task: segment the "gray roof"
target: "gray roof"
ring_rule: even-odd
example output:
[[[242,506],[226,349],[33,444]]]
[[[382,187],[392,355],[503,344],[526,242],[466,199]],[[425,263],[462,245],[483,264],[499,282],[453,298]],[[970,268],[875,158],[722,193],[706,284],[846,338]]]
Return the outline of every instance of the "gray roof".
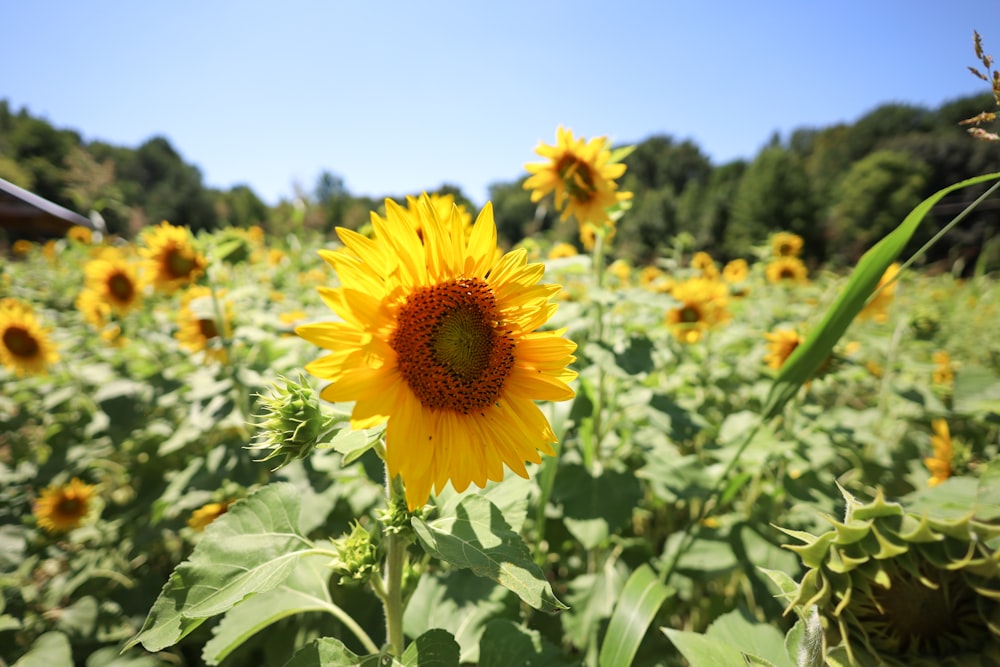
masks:
[[[69,228],[75,225],[83,226],[93,229],[94,225],[88,218],[56,204],[0,178],[0,228],[31,236],[63,236]]]

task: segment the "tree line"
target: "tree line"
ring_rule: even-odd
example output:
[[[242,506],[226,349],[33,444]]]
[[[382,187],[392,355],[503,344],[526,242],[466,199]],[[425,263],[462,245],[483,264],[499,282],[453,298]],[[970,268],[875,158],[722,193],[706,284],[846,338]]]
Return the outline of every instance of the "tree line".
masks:
[[[681,245],[688,250],[706,250],[721,259],[743,256],[777,230],[791,231],[804,237],[806,260],[838,266],[850,263],[893,227],[922,199],[946,185],[1000,168],[998,145],[972,139],[959,122],[995,105],[989,93],[949,101],[935,109],[900,103],[882,104],[854,122],[819,128],[800,128],[783,137],[775,134],[752,159],[715,165],[694,142],[665,135],[652,136],[639,143],[626,160],[628,167],[620,188],[634,193],[631,209],[621,218],[613,252],[637,264],[649,262]],[[133,148],[86,140],[77,131],[60,128],[0,99],[0,177],[79,213],[98,212],[110,232],[131,238],[146,226],[166,220],[197,230],[260,225],[275,235],[313,230],[326,234],[338,225],[358,230],[368,223],[368,211],[381,207],[384,197],[353,196],[336,173],[324,170],[312,186],[270,207],[246,184],[218,190],[205,184],[200,170],[186,161],[165,137],[156,136]],[[501,241],[508,246],[541,233],[557,240],[575,241],[576,226],[560,223],[552,208],[531,203],[521,177],[489,186]],[[1000,266],[1000,248],[989,242],[998,228],[1000,202],[987,201],[933,250],[928,260],[972,258],[986,251],[993,266]],[[948,199],[931,214],[935,224],[925,224],[913,242],[915,249],[978,193],[970,190],[959,200]],[[457,186],[444,185],[435,192],[450,194],[472,212],[474,205]],[[387,193],[398,200],[411,193]]]

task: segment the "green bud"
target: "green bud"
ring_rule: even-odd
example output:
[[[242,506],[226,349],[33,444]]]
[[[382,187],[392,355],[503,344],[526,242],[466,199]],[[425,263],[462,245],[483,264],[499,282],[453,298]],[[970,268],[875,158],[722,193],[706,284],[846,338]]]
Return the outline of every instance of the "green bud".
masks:
[[[382,557],[379,546],[375,541],[372,536],[359,522],[355,521],[349,534],[333,541],[337,556],[332,565],[333,570],[341,577],[341,583],[347,583],[353,581],[363,583],[378,575]]]
[[[910,327],[916,337],[921,340],[931,340],[937,333],[941,327],[940,317],[937,312],[926,310],[918,310],[910,320]]]
[[[275,469],[285,466],[293,460],[305,458],[316,447],[320,438],[330,426],[331,420],[322,413],[316,393],[309,387],[283,377],[284,387],[273,384],[268,395],[262,397],[260,410],[255,416],[259,430],[249,448],[267,454],[258,461],[265,461],[278,457],[283,457]]]

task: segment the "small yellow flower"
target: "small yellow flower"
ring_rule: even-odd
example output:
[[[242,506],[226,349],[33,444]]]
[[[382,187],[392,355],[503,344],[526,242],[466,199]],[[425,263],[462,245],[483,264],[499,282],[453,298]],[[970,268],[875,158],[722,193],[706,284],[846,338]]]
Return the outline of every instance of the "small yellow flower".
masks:
[[[672,295],[680,304],[666,314],[666,323],[675,337],[682,343],[690,344],[699,341],[707,330],[727,322],[731,316],[728,310],[728,291],[724,283],[703,278],[692,278],[674,285]]]
[[[667,293],[673,288],[673,282],[671,278],[658,267],[653,265],[647,265],[640,270],[639,279],[640,286],[651,291]]]
[[[953,450],[949,427],[946,420],[942,419],[932,420],[932,427],[934,434],[930,437],[933,450],[933,456],[924,459],[925,466],[932,473],[928,480],[928,485],[933,487],[941,483],[950,477],[952,473],[952,466]]]
[[[280,249],[272,248],[267,251],[266,262],[271,266],[276,266],[281,263],[287,256],[285,252]]]
[[[140,252],[145,259],[147,272],[155,288],[167,292],[172,292],[179,288],[193,283],[204,271],[207,266],[207,261],[203,255],[194,248],[190,232],[187,228],[175,226],[163,220],[160,225],[147,231],[143,237],[144,247],[140,248]]]
[[[808,276],[808,271],[805,265],[798,257],[790,256],[779,257],[770,261],[765,268],[765,274],[768,281],[773,284],[790,283],[803,283],[807,282]]]
[[[770,368],[777,370],[781,368],[794,351],[804,340],[797,331],[790,329],[779,329],[764,335],[767,341],[768,354],[764,356],[764,360]]]
[[[235,500],[231,499],[223,502],[216,502],[208,503],[197,509],[193,512],[187,522],[188,526],[198,532],[202,532],[206,527],[228,511],[229,507]]]
[[[611,152],[608,140],[603,136],[586,141],[582,138],[574,138],[572,131],[559,126],[557,130],[557,140],[554,146],[540,143],[535,152],[548,161],[528,164],[524,166],[531,175],[523,184],[524,189],[531,190],[531,202],[537,202],[550,193],[554,195],[555,208],[561,212],[561,221],[573,216],[581,226],[588,222],[600,225],[604,224],[608,217],[607,210],[619,202],[632,198],[632,193],[619,192],[616,180],[624,174],[627,165],[620,162],[611,162]]]
[[[217,296],[220,301],[222,324],[222,330],[218,321],[211,289],[204,286],[193,286],[183,293],[178,319],[179,329],[174,335],[180,346],[192,353],[203,352],[205,364],[213,361],[226,362],[227,356],[221,333],[228,339],[231,335],[232,308],[230,303],[222,299],[224,292],[220,291]]]
[[[722,270],[722,275],[724,280],[729,283],[739,283],[745,281],[749,274],[749,267],[747,261],[742,258],[737,258],[727,263]]]
[[[30,240],[20,239],[13,243],[11,250],[14,255],[18,257],[25,257],[30,253],[34,245]]]
[[[941,385],[949,387],[952,385],[954,378],[954,367],[948,352],[943,350],[935,352],[932,356],[932,359],[935,364],[935,368],[932,375],[932,382],[936,385]]]
[[[569,243],[561,242],[554,245],[547,254],[547,258],[550,260],[573,257],[579,254],[575,246]]]
[[[803,238],[796,234],[782,231],[774,234],[771,239],[771,248],[773,257],[798,257],[802,251],[803,245]]]
[[[900,271],[900,263],[893,263],[886,270],[880,279],[873,297],[865,306],[859,314],[859,319],[872,319],[880,324],[888,321],[888,308],[894,299],[897,283],[894,279]]]
[[[0,300],[0,364],[10,369],[18,376],[46,374],[48,366],[58,361],[58,355],[53,344],[49,341],[49,329],[42,328],[29,304],[10,298]]]
[[[719,271],[713,258],[707,253],[703,251],[699,251],[694,254],[691,260],[690,266],[704,278],[711,279],[716,279],[719,275]]]
[[[630,284],[631,268],[628,262],[623,259],[617,259],[608,266],[607,270],[609,274],[616,278],[619,287],[628,287]]]
[[[42,250],[42,254],[51,262],[56,258],[57,252],[57,241],[54,239],[50,239],[43,245]]]
[[[91,229],[87,227],[79,225],[74,225],[67,231],[66,238],[72,241],[84,244],[89,246],[93,241],[93,233]]]
[[[90,510],[92,498],[95,492],[96,486],[86,484],[77,478],[73,478],[69,483],[62,485],[54,485],[46,488],[35,502],[33,508],[33,512],[40,527],[50,533],[57,533],[69,531],[79,526]]]

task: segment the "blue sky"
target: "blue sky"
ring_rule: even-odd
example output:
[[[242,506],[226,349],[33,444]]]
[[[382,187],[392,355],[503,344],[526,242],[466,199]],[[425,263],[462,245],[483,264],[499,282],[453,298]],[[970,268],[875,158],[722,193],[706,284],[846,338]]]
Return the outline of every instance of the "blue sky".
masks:
[[[352,194],[399,195],[456,183],[477,205],[485,202],[489,183],[518,179],[539,141],[553,144],[559,123],[586,137],[605,135],[616,143],[637,142],[660,132],[695,141],[716,164],[754,155],[773,133],[851,121],[880,104],[892,101],[934,106],[959,96],[989,91],[965,69],[973,64],[972,31],[980,30],[988,52],[1000,57],[1000,2],[917,0],[843,0],[836,2],[617,2],[565,1],[281,2],[178,0],[171,2],[33,2],[6,2],[0,22],[0,97],[91,138],[134,147],[153,135],[164,135],[214,188],[247,183],[270,204],[292,196],[296,186],[310,191],[324,168],[340,174]]]

